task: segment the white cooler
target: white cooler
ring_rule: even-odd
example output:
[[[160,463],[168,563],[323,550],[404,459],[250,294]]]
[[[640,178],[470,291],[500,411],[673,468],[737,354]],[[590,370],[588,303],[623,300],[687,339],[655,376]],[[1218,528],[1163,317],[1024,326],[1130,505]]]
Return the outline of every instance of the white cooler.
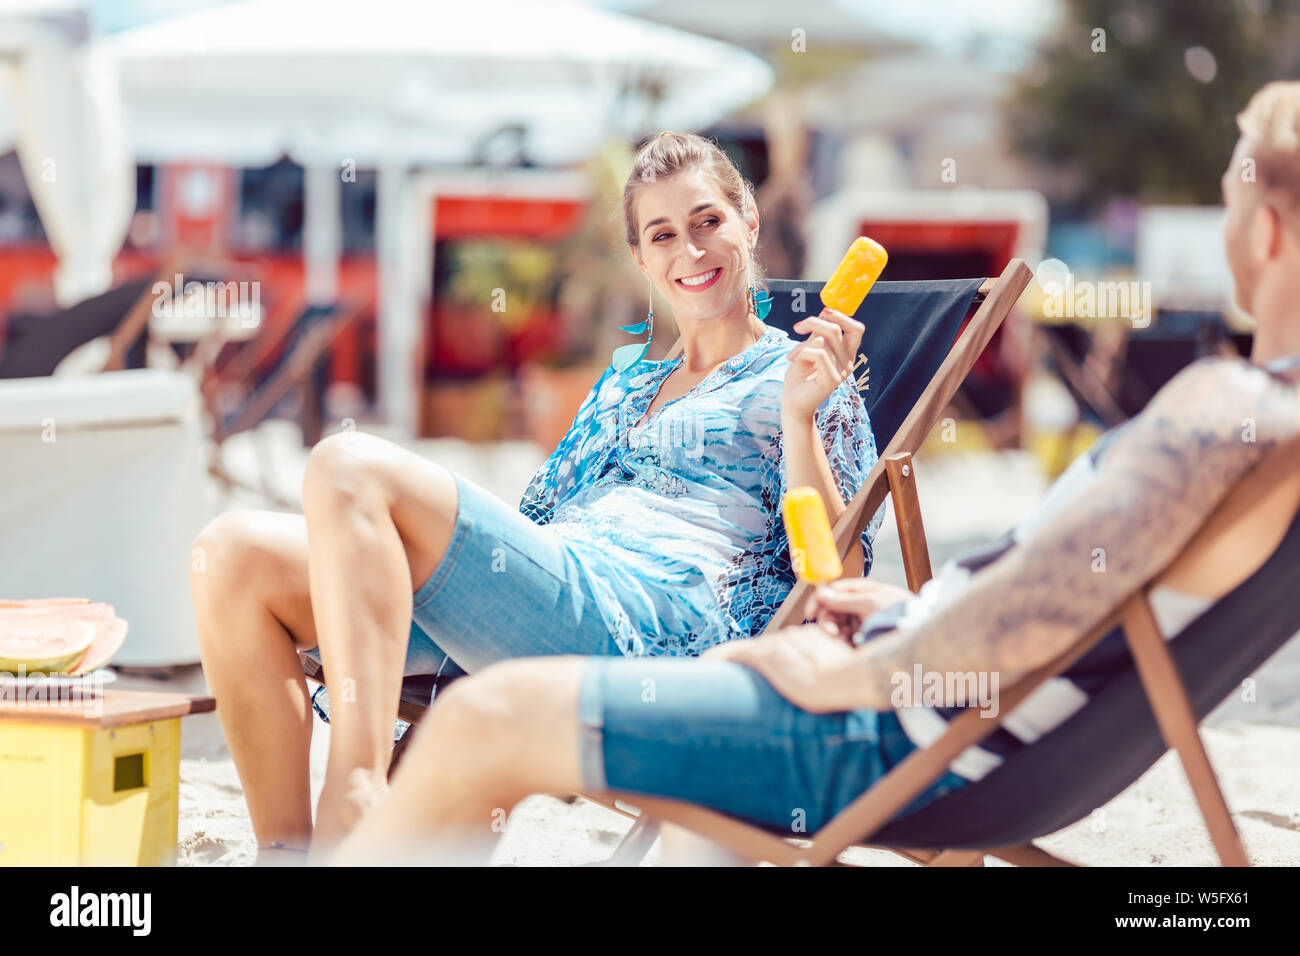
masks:
[[[133,666],[161,666],[197,662],[199,655],[187,580],[194,537],[215,512],[204,454],[197,385],[188,374],[158,369],[142,369],[82,376],[0,380],[0,598],[82,596],[112,604],[129,625],[127,639],[112,663]]]

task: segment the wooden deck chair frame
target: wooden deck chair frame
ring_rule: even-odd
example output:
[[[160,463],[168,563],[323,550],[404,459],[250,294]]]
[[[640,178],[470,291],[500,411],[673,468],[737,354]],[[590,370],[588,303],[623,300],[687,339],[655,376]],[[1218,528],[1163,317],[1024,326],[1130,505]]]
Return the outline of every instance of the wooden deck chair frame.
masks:
[[[155,281],[147,286],[109,336],[110,352],[101,371],[117,371],[125,368],[127,355],[132,345],[147,329],[157,295],[154,287],[160,284],[171,286],[178,274],[198,272],[204,275],[223,275],[236,270],[248,270],[247,266],[227,260],[202,258],[182,252],[171,252],[163,257],[155,273]],[[194,353],[182,363],[182,368],[202,379],[201,369],[214,336],[209,335],[196,342]]]
[[[888,495],[892,498],[908,585],[915,592],[930,576],[930,562],[910,458],[933,429],[974,364],[1033,276],[1024,259],[1011,260],[997,279],[988,279],[978,288],[983,300],[973,315],[833,529],[840,554],[843,558]],[[632,795],[598,796],[579,794],[583,799],[637,820],[608,860],[615,865],[640,859],[658,835],[657,816],[679,823],[678,816],[694,821],[697,809]],[[768,629],[785,626],[795,618],[807,597],[808,587],[799,581],[769,622]],[[748,833],[753,829],[721,815],[698,809],[725,834]],[[428,707],[401,701],[398,716],[414,724],[422,718]],[[302,658],[306,677],[324,685],[326,676],[311,658]],[[396,743],[390,765],[390,775],[395,770],[407,742],[413,737],[412,728]],[[794,862],[792,844],[756,830],[752,831],[789,849],[777,862]],[[674,359],[684,348],[680,336],[666,356]],[[652,809],[660,806],[671,811],[668,818]],[[639,816],[627,804],[643,811]]]
[[[367,310],[369,303],[359,296],[342,300],[326,314],[318,317],[301,337],[290,345],[290,351],[284,362],[268,380],[255,390],[251,398],[233,422],[224,425],[215,404],[215,394],[210,387],[205,393],[205,400],[214,423],[213,438],[215,445],[209,471],[229,489],[242,484],[223,467],[220,456],[222,443],[232,435],[253,428],[284,398],[296,388],[301,390],[307,415],[304,427],[304,444],[311,445],[319,440],[323,424],[312,410],[316,406],[313,374],[318,364],[345,331],[355,324]],[[295,327],[294,323],[290,324],[252,342],[252,357],[240,361],[241,374],[250,374],[260,361],[287,342]],[[268,484],[269,470],[259,447],[261,486],[255,489],[283,507],[292,507],[293,503],[284,498]],[[289,301],[301,304],[300,297]]]

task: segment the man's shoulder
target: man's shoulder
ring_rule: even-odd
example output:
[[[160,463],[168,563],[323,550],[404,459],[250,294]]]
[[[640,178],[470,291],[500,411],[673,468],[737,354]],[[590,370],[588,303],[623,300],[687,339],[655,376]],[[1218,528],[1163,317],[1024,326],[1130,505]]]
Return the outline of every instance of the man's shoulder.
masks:
[[[1140,417],[1157,417],[1191,424],[1197,422],[1217,422],[1227,426],[1242,427],[1245,418],[1258,423],[1261,416],[1294,426],[1296,389],[1295,381],[1269,369],[1238,358],[1213,356],[1197,360],[1182,370],[1157,392]]]
[[[1217,356],[1209,356],[1194,361],[1179,372],[1158,391],[1152,402],[1160,401],[1166,404],[1213,402],[1226,400],[1243,401],[1258,400],[1279,387],[1287,387],[1287,380],[1269,369],[1240,358]]]
[[[1159,390],[1141,413],[1105,436],[1114,439],[1115,455],[1124,447],[1126,458],[1146,459],[1154,455],[1171,455],[1181,458],[1226,454],[1235,457],[1245,444],[1260,451],[1300,433],[1300,395],[1294,381],[1267,368],[1240,359],[1219,357],[1202,358],[1183,369]]]

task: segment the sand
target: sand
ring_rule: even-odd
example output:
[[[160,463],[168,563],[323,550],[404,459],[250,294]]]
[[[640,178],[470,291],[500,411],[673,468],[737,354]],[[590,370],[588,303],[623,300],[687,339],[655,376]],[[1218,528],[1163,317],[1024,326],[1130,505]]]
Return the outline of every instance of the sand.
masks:
[[[1300,865],[1300,641],[1291,641],[1256,674],[1255,700],[1228,699],[1204,723],[1203,737],[1251,859],[1258,864]],[[1168,753],[1127,790],[1085,819],[1040,841],[1045,850],[1090,865],[1212,865],[1217,859],[1176,756]],[[1018,453],[953,455],[917,463],[917,481],[935,567],[958,549],[998,536],[1037,501],[1046,485],[1028,456]],[[249,866],[255,855],[255,842],[239,781],[214,714],[183,721],[180,797],[179,863],[183,865]],[[631,825],[629,819],[577,798],[571,802],[539,794],[516,806],[491,860],[495,865],[591,865],[606,860]],[[543,456],[542,450],[526,443],[479,445],[443,440],[416,443],[416,450],[461,472],[513,504]],[[226,463],[239,475],[257,477],[259,457],[271,489],[295,501],[307,453],[296,444],[293,427],[275,421],[228,443]],[[120,676],[118,686],[207,692],[200,667],[174,668],[161,678],[138,675]],[[904,582],[891,514],[878,537],[875,575],[886,581]],[[329,727],[316,720],[310,771],[316,793],[324,777]],[[878,865],[912,865],[891,853],[859,850],[846,853],[846,861]],[[225,507],[266,507],[266,498],[256,493],[240,493],[227,499]],[[657,863],[661,845],[653,846],[643,864]]]

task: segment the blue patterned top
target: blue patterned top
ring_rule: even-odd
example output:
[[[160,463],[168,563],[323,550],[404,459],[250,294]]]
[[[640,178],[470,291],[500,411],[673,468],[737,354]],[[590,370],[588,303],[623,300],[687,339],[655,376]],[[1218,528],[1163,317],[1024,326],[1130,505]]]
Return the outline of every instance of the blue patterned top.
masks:
[[[696,656],[716,643],[759,635],[795,583],[779,504],[786,490],[780,427],[781,398],[790,350],[798,343],[783,330],[770,326],[757,342],[719,367],[683,396],[663,404],[645,423],[640,421],[665,379],[683,360],[643,361],[621,374],[609,366],[586,396],[567,434],[529,482],[519,512],[560,535],[587,568],[599,609],[619,647],[628,655]],[[878,458],[868,416],[853,380],[844,381],[817,409],[816,420],[833,476],[846,503],[856,493]],[[866,573],[872,564],[872,541],[883,517],[883,505],[862,533]]]

